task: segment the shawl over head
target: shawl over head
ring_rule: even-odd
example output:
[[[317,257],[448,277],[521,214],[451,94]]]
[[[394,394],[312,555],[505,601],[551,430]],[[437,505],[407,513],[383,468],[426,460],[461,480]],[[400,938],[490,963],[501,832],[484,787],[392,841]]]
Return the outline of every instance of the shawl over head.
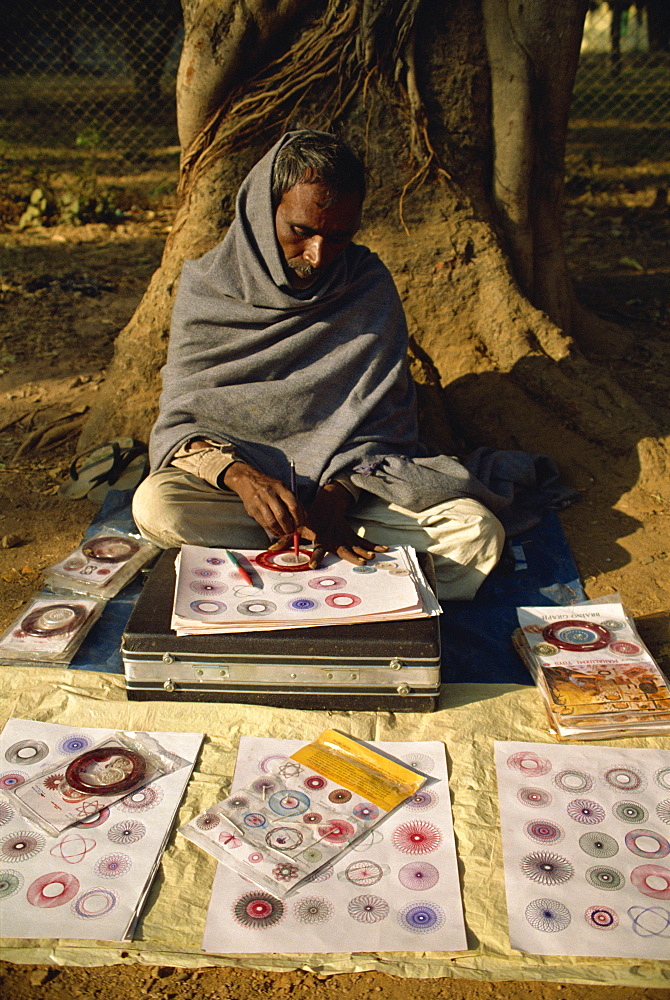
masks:
[[[153,469],[168,464],[181,445],[196,435],[234,445],[241,457],[257,468],[289,484],[289,459],[294,458],[301,498],[308,503],[320,485],[339,473],[350,475],[354,483],[384,499],[418,512],[450,497],[471,496],[497,511],[508,504],[456,461],[445,456],[428,457],[419,444],[414,389],[407,362],[407,331],[401,304],[388,269],[367,248],[352,243],[315,283],[303,291],[293,290],[276,236],[271,193],[272,166],[279,150],[296,136],[296,132],[285,135],[252,169],[239,189],[236,216],[224,240],[200,259],[185,261],[174,307],[167,362],[164,368],[159,417],[152,434],[150,449]]]

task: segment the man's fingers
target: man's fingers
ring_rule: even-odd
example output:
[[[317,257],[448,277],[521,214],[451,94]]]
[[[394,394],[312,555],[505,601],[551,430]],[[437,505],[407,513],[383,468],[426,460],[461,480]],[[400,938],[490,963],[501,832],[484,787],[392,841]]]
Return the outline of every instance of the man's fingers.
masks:
[[[313,550],[309,563],[309,568],[314,569],[318,568],[325,555],[326,551],[325,546],[317,545]]]

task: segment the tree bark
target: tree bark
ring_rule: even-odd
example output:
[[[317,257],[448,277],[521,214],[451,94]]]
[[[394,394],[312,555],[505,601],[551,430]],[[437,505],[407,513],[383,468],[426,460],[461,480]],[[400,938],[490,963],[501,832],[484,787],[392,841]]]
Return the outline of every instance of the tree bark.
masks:
[[[122,433],[146,439],[156,414],[160,367],[165,356],[170,315],[183,259],[199,256],[221,239],[232,216],[234,194],[246,171],[281,132],[292,106],[257,124],[255,137],[238,150],[229,139],[231,117],[250,106],[253,94],[274,94],[284,71],[231,93],[231,85],[244,73],[249,17],[258,19],[260,45],[304,45],[290,84],[294,101],[298,85],[314,77],[315,85],[299,93],[301,124],[336,128],[364,151],[370,182],[361,242],[378,251],[393,273],[407,313],[423,424],[429,438],[450,453],[483,444],[551,453],[578,486],[586,486],[600,470],[617,480],[620,493],[639,480],[655,488],[668,470],[668,451],[657,441],[658,429],[635,402],[574,346],[572,330],[583,340],[584,315],[573,294],[561,238],[562,176],[569,102],[586,0],[533,0],[525,5],[506,0],[406,3],[395,0],[323,0],[318,9],[339,20],[338,55],[357,51],[361,74],[328,82],[322,46],[305,18],[290,32],[301,3],[185,1],[186,35],[178,92],[187,195],[178,211],[161,264],[131,322],[120,335],[104,392],[81,438],[81,448]],[[395,31],[400,11],[411,9],[411,22],[391,40],[374,35],[374,23]],[[321,71],[309,63],[309,52],[319,50]],[[322,112],[325,106],[342,109],[334,121]],[[221,156],[197,159],[219,148]],[[397,213],[402,199],[405,227]],[[384,60],[394,69],[383,77]],[[226,100],[225,114],[214,106]]]

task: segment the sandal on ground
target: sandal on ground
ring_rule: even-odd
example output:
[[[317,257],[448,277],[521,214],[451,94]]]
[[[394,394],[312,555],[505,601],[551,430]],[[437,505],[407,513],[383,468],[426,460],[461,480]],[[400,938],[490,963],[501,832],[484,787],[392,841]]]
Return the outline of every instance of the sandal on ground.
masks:
[[[71,499],[78,499],[86,496],[100,504],[110,488],[130,489],[135,487],[146,474],[148,463],[146,448],[142,443],[130,438],[121,438],[97,447],[76,457],[69,469],[69,479],[59,487],[58,495]]]

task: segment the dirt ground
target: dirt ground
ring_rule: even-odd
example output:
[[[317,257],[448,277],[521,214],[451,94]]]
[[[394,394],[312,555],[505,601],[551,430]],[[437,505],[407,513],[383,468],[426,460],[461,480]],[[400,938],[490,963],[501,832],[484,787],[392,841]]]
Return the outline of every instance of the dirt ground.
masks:
[[[5,627],[40,583],[42,570],[75,547],[96,509],[88,500],[65,501],[55,494],[75,454],[78,431],[104,379],[116,335],[131,316],[158,261],[170,222],[174,175],[163,165],[113,182],[125,192],[124,219],[117,223],[58,224],[19,230],[16,224],[31,189],[27,178],[12,175],[0,212],[0,629]],[[664,434],[670,433],[670,218],[666,201],[670,163],[650,162],[634,168],[571,165],[566,220],[567,247],[580,299],[597,313],[635,333],[635,346],[624,359],[598,359],[656,419]],[[234,969],[191,971],[139,966],[96,969],[0,965],[0,994],[20,1000],[115,996],[134,1000],[145,995],[183,1000],[196,996],[216,1000],[242,1000],[269,993],[313,1000],[338,997],[443,997],[482,1000],[489,997],[540,1000],[600,1000],[605,988],[540,984],[494,984],[446,980],[410,982],[375,973],[318,978],[306,972],[275,974]],[[596,481],[562,519],[590,598],[617,590],[632,613],[640,618],[648,640],[662,665],[670,667],[668,570],[670,566],[670,493],[650,494],[637,487],[620,496],[609,481]],[[606,990],[607,1000],[640,1000],[670,995],[670,991],[612,988]],[[569,476],[570,454],[554,456]]]

